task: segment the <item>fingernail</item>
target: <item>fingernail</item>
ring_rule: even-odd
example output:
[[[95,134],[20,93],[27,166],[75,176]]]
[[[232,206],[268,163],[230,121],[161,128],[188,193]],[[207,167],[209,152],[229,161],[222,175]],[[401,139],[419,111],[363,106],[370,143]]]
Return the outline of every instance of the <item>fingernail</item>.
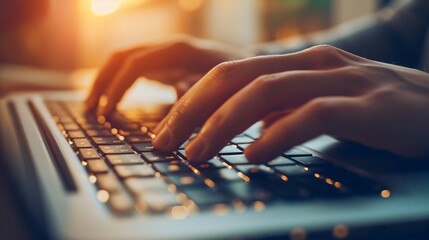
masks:
[[[185,150],[187,156],[190,161],[203,161],[206,156],[205,157],[206,151],[206,145],[203,139],[197,139],[195,140],[190,142],[186,148]]]
[[[159,148],[162,149],[167,147],[169,143],[171,138],[170,133],[167,127],[165,126],[160,132],[154,140],[154,142],[153,143],[155,148]]]

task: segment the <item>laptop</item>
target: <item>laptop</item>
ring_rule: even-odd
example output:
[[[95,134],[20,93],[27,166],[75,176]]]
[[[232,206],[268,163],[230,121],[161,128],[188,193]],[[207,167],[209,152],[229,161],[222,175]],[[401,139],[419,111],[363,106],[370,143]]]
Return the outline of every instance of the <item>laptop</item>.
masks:
[[[242,150],[261,135],[261,127],[258,123],[237,136],[210,161],[203,164],[188,163],[183,149],[187,142],[176,152],[159,152],[152,147],[153,129],[157,123],[168,111],[168,107],[160,106],[123,109],[109,116],[99,116],[87,112],[83,103],[85,96],[79,92],[53,92],[12,94],[3,98],[0,107],[2,119],[1,130],[2,143],[6,156],[2,161],[18,191],[30,220],[43,238],[62,239],[336,239],[425,238],[429,224],[429,162],[402,158],[385,152],[338,140],[324,135],[288,150],[281,156],[264,165],[247,164]]]

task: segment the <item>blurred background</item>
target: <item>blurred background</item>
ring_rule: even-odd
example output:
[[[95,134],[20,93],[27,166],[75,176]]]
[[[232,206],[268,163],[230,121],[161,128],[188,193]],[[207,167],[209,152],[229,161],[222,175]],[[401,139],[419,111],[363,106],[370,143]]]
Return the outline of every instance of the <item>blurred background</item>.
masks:
[[[234,45],[240,46],[293,37],[322,30],[375,11],[389,1],[377,0],[213,0],[30,0],[0,0],[1,35],[0,42],[0,84],[5,83],[2,79],[10,78],[11,72],[17,72],[11,65],[54,70],[60,76],[62,72],[85,68],[93,68],[101,65],[112,52],[147,42],[163,39],[179,33],[222,41]]]

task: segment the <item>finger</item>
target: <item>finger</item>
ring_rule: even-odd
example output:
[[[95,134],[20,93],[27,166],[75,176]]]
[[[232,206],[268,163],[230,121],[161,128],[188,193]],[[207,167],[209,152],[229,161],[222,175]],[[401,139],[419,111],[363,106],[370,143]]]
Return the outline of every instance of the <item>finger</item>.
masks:
[[[183,77],[180,79],[185,79],[185,80],[180,82],[180,83],[184,82],[183,85],[179,86],[176,85],[175,87],[176,89],[177,99],[179,99],[203,76],[202,74],[192,74],[191,76],[187,77]],[[168,119],[167,117],[164,117],[161,121],[156,127],[154,131],[155,133],[159,133],[161,129],[161,127],[165,124]],[[181,88],[179,91],[178,88]]]
[[[348,97],[327,97],[320,98],[310,102],[295,112],[277,121],[273,125],[266,129],[261,137],[245,150],[245,154],[250,163],[264,163],[273,159],[284,152],[284,151],[322,134],[327,134],[346,139],[353,139],[355,135],[359,135],[368,119],[365,113],[366,107],[358,98]]]
[[[266,128],[267,128],[273,123],[279,119],[285,116],[290,113],[291,113],[292,110],[287,110],[285,111],[280,111],[272,113],[262,119],[263,127]]]
[[[169,120],[162,127],[162,133],[157,136],[154,141],[154,146],[159,149],[164,150],[173,150],[178,148],[182,142],[186,140],[192,133],[196,127],[201,125],[207,118],[229,98],[255,78],[264,74],[293,70],[328,69],[345,65],[352,60],[355,61],[359,59],[355,56],[332,47],[321,46],[316,47],[297,53],[287,55],[265,56],[256,57],[243,60],[227,62],[221,64],[214,68],[207,74],[185,94],[181,100],[173,107],[168,116]]]
[[[214,66],[213,62],[217,62],[218,59],[208,55],[208,53],[198,50],[187,44],[181,43],[174,43],[167,45],[163,45],[156,48],[153,48],[128,59],[124,66],[116,75],[110,84],[108,85],[104,94],[108,102],[102,111],[105,114],[111,112],[122,97],[125,92],[140,75],[151,74],[166,71],[168,75],[172,72],[178,72],[183,74],[183,68],[188,72],[204,72],[208,71],[209,67]],[[207,61],[196,61],[201,58],[207,57]],[[169,84],[175,84],[167,80],[163,82]],[[171,75],[166,77],[171,80]]]
[[[176,83],[175,86],[176,93],[177,97],[177,99],[180,99],[194,84],[204,76],[201,74],[192,74],[192,75],[184,77],[181,77],[182,80]]]
[[[164,125],[167,120],[168,119],[164,117],[158,124],[155,128],[154,131],[155,135],[156,134],[160,133],[161,127],[162,126]]]
[[[356,84],[355,77],[351,72],[349,67],[330,70],[304,71],[293,71],[267,75],[258,78],[236,94],[223,104],[206,122],[198,135],[186,149],[188,158],[192,161],[202,161],[211,157],[219,151],[232,137],[248,128],[256,122],[270,114],[282,110],[288,110],[296,108],[315,98],[327,96],[353,96],[359,94],[363,89],[369,87],[364,84]]]
[[[113,54],[100,70],[89,95],[86,100],[86,102],[88,109],[94,109],[98,106],[98,102],[100,97],[105,90],[108,84],[112,79],[115,75],[117,71],[121,68],[125,60],[129,55],[138,51],[141,51],[145,49],[145,47],[137,47],[131,49]]]

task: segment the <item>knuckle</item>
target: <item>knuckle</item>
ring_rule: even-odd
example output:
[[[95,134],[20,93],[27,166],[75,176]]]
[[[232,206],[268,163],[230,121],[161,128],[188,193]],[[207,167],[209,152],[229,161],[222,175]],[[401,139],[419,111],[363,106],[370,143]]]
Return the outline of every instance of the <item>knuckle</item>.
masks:
[[[360,64],[349,64],[339,69],[340,73],[343,79],[347,82],[348,86],[352,87],[354,91],[358,91],[365,92],[369,90],[377,89],[385,85],[384,82],[384,77],[380,76],[378,71],[374,71]]]
[[[345,51],[342,50],[336,47],[329,45],[318,45],[308,49],[304,52],[312,57],[314,57],[316,67],[321,67],[329,65],[338,66],[342,66],[348,63],[347,57],[346,56]]]
[[[235,61],[226,61],[228,62],[223,62],[217,65],[210,71],[210,75],[218,80],[226,80],[228,79],[227,75],[230,75],[231,72],[234,64],[235,64]]]
[[[403,95],[395,88],[390,87],[386,87],[376,91],[372,94],[372,98],[375,102],[384,103],[390,103],[394,101],[396,101],[397,97]]]
[[[329,45],[318,45],[308,49],[308,53],[309,52],[313,54],[331,56],[338,56],[341,50],[339,48]]]
[[[252,88],[260,94],[266,95],[271,93],[275,87],[276,83],[274,80],[275,80],[275,76],[272,74],[268,74],[266,75],[262,75],[256,78],[252,83]]]
[[[361,68],[365,73],[365,75],[375,78],[379,79],[379,81],[387,79],[394,79],[398,78],[398,73],[394,70],[388,67],[386,67],[372,61],[366,61],[368,62],[360,63]]]
[[[353,65],[346,65],[348,66],[342,68],[342,71],[346,78],[346,80],[352,81],[350,82],[352,83],[356,83],[360,85],[367,85],[371,82],[372,82],[370,78],[366,77],[368,76],[365,70],[359,66]]]
[[[343,67],[344,72],[345,72],[350,76],[354,78],[360,78],[364,76],[365,76],[365,74],[363,70],[360,66],[350,65]]]
[[[214,67],[215,72],[221,73],[225,73],[228,72],[231,64],[231,62],[223,62]]]

